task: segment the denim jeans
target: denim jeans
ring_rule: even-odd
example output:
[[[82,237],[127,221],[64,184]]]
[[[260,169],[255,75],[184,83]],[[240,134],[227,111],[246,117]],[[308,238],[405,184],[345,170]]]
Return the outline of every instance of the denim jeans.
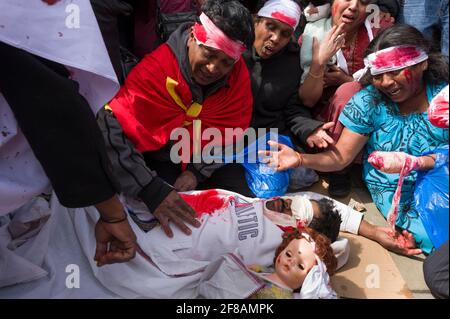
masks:
[[[449,56],[449,0],[400,0],[401,7],[398,19],[400,23],[405,23],[413,26],[423,33],[427,38],[431,39],[433,34],[433,28],[438,27],[441,32],[441,50],[444,55]]]

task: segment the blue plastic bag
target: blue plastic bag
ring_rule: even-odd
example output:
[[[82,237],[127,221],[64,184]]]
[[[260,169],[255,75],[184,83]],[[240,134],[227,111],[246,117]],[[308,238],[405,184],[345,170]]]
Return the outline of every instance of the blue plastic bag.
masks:
[[[449,239],[449,175],[448,146],[447,148],[435,150],[426,154],[434,153],[437,157],[435,163],[435,167],[431,170],[418,172],[414,194],[416,207],[420,218],[429,237],[436,249],[440,247],[443,243]]]
[[[286,193],[289,185],[289,177],[290,169],[282,172],[277,172],[266,164],[260,162],[259,157],[255,153],[256,163],[247,161],[245,161],[241,164],[244,166],[247,183],[252,192],[259,198],[270,198],[276,196],[281,196]],[[266,142],[270,140],[276,140],[280,143],[293,147],[293,145],[289,137],[270,132],[263,137],[264,140],[259,139],[245,148],[244,153],[251,156],[253,152],[257,152],[261,150],[269,150],[270,146]]]

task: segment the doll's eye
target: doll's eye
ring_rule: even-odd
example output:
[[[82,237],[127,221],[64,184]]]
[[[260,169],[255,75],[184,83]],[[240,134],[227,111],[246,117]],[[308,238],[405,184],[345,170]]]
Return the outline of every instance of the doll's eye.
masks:
[[[298,267],[302,270],[304,270],[304,268],[302,264],[298,264]]]
[[[286,251],[286,256],[290,258],[291,257],[291,253],[288,251]]]

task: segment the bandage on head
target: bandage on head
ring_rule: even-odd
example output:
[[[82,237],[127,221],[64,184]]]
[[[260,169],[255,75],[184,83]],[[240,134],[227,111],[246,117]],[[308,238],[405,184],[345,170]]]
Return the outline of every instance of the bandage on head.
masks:
[[[243,52],[246,50],[246,46],[242,42],[234,40],[230,38],[215,25],[205,13],[202,13],[199,17],[201,24],[195,22],[193,29],[193,34],[197,42],[206,46],[223,51],[227,55],[233,59],[234,61],[238,61]]]
[[[256,15],[263,17],[275,19],[280,21],[290,26],[295,30],[299,23],[301,14],[301,10],[297,3],[293,1],[289,0],[268,0]]]
[[[397,46],[384,49],[368,55],[364,60],[364,62],[366,69],[370,69],[371,75],[373,76],[393,71],[404,69],[404,68],[418,64],[428,59],[427,53],[422,49],[415,46],[403,45],[405,46]]]

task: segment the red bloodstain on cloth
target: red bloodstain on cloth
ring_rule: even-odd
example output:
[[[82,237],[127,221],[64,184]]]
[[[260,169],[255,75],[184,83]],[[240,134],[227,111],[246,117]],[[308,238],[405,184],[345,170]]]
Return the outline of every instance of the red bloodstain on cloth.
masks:
[[[210,215],[216,211],[226,208],[233,197],[231,196],[220,195],[216,190],[207,190],[201,192],[197,194],[179,194],[197,213],[197,218],[205,214],[209,214]]]
[[[44,2],[49,5],[53,5],[57,2],[61,0],[41,0]]]
[[[431,101],[430,106],[428,112],[428,117],[431,123],[435,126],[441,128],[449,128],[449,87],[447,86]]]
[[[281,12],[276,11],[271,14],[272,18],[276,19],[287,24],[292,27],[295,27],[296,23],[296,19],[288,16],[284,14]]]
[[[404,177],[408,175],[411,171],[421,166],[422,164],[419,158],[400,152],[374,152],[368,157],[368,162],[378,170],[388,173],[394,173],[400,171],[400,173],[397,186],[390,209],[387,216],[387,221],[390,228],[391,228],[392,234],[395,234],[395,227],[398,214],[398,209]]]
[[[420,52],[417,48],[413,47],[399,47],[387,52],[383,52],[377,53],[377,58],[371,63],[377,68],[394,67],[398,67],[403,66],[405,62],[412,60],[420,56]]]

